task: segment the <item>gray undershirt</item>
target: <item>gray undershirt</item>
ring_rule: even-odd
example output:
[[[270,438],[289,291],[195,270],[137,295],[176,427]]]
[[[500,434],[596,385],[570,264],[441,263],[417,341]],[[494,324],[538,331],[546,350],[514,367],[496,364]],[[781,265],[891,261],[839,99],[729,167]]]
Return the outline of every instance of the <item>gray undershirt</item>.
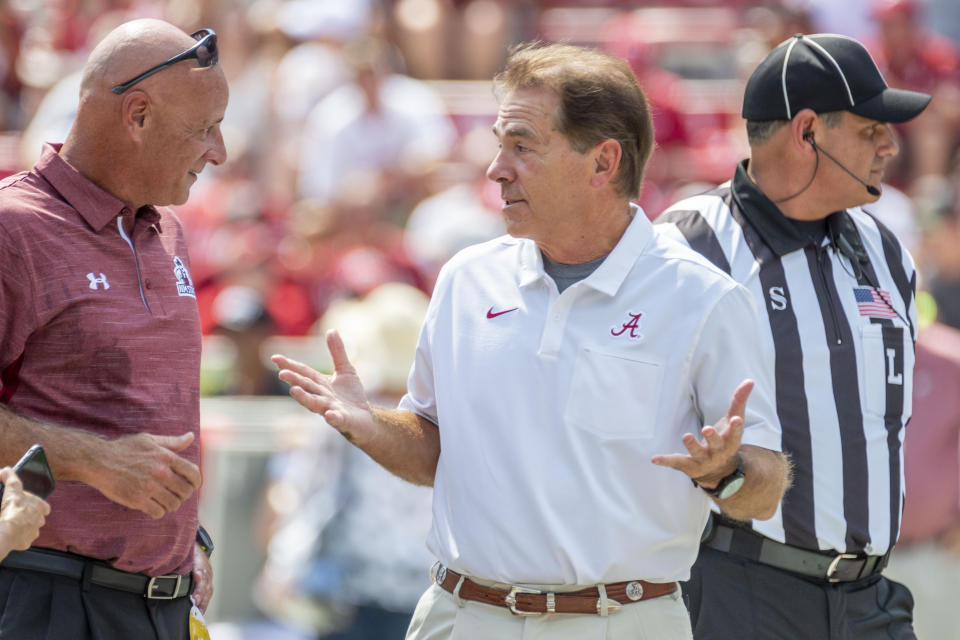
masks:
[[[586,278],[594,272],[606,258],[606,255],[591,261],[579,264],[565,264],[552,261],[541,251],[545,271],[555,282],[560,293],[570,286]]]

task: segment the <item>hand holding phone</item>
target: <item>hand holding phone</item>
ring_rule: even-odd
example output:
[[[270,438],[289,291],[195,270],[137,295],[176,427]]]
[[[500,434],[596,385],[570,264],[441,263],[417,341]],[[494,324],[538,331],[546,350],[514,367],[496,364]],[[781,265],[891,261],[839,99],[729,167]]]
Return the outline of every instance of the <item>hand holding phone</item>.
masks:
[[[24,490],[28,491],[43,499],[47,498],[54,490],[55,482],[44,451],[40,444],[33,444],[14,466],[13,470],[21,480]],[[2,484],[0,484],[0,500],[2,500]]]

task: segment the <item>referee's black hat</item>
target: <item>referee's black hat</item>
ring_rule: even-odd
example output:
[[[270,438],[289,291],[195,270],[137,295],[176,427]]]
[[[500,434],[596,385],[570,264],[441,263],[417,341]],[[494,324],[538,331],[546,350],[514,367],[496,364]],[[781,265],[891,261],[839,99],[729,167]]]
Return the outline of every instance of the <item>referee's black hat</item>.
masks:
[[[818,113],[847,110],[864,117],[883,122],[904,122],[917,116],[929,103],[931,96],[923,93],[889,88],[865,47],[855,39],[835,34],[797,34],[774,49],[755,69],[746,86],[742,110],[744,119],[756,121],[792,119],[801,109],[809,108]]]

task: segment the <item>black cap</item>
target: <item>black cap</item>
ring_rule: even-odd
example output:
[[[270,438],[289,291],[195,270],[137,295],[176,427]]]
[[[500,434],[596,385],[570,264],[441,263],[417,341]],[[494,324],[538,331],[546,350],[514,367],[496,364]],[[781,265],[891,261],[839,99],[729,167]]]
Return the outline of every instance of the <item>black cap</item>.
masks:
[[[801,109],[809,108],[818,113],[847,110],[864,117],[883,122],[904,122],[917,116],[929,103],[931,96],[923,93],[889,88],[865,47],[857,40],[837,34],[796,35],[777,47],[758,65],[746,85],[742,113],[744,119],[756,121],[792,119]]]

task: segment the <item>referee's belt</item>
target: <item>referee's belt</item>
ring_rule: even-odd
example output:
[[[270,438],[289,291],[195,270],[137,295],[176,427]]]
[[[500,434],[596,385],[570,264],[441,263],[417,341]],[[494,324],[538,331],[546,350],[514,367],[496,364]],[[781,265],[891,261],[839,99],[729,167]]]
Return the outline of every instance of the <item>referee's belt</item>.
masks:
[[[713,513],[702,543],[707,547],[755,562],[828,582],[852,582],[880,573],[887,564],[889,553],[881,556],[869,556],[862,554],[822,552],[808,550],[775,541],[746,528],[726,524]]]
[[[87,580],[92,584],[121,591],[139,594],[149,599],[160,600],[180,598],[189,595],[192,590],[193,583],[191,574],[173,574],[153,577],[142,574],[127,572],[115,569],[99,561],[79,555],[51,550],[30,549],[23,551],[11,551],[0,565],[4,568],[27,570],[59,575],[78,580]]]

